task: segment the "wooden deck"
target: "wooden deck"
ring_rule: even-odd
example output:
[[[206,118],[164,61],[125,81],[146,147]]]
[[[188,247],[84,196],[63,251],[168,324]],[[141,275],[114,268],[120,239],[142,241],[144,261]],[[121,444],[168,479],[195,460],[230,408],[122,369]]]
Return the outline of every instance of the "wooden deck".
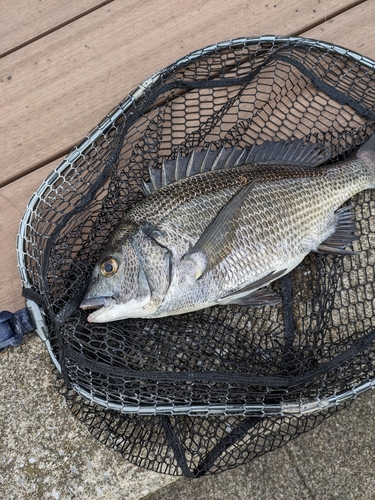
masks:
[[[1,82],[0,107],[2,117],[0,127],[0,221],[1,240],[0,279],[0,309],[16,310],[24,306],[16,261],[16,237],[20,220],[30,197],[50,172],[72,148],[88,132],[121,100],[138,84],[152,73],[195,49],[217,42],[242,36],[258,36],[262,34],[301,35],[335,43],[375,59],[375,0],[358,1],[350,0],[312,0],[304,2],[296,0],[195,0],[188,2],[181,0],[162,1],[132,0],[125,2],[118,0],[86,0],[63,2],[56,0],[0,0],[1,12],[0,26]]]
[[[30,198],[45,178],[83,137],[134,88],[152,73],[194,50],[227,39],[265,34],[305,36],[338,44],[375,59],[375,0],[126,0],[0,0],[0,235],[0,310],[16,311],[24,306],[16,260],[16,239],[20,220]],[[1,356],[0,418],[3,478],[0,482],[0,498],[79,498],[83,500],[98,498],[137,500],[174,479],[131,467],[116,453],[98,444],[66,407],[64,399],[55,392],[50,360],[43,344],[34,335],[19,348],[6,350]],[[288,450],[259,460],[252,469],[242,468],[238,476],[225,474],[215,478],[208,494],[179,494],[172,488],[169,495],[160,494],[157,498],[213,498],[216,491],[234,498],[251,498],[247,495],[233,495],[233,485],[242,480],[257,498],[344,498],[373,499],[373,429],[374,399],[371,393],[355,404],[340,420],[330,419],[323,433],[312,431],[291,444]],[[256,480],[259,476],[262,489],[258,490]],[[201,483],[197,481],[190,487],[196,489]]]

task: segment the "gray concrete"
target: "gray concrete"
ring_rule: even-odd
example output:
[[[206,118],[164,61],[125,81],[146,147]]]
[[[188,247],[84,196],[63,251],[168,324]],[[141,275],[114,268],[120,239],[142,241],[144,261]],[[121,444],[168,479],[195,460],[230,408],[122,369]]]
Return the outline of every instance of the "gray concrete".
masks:
[[[66,405],[63,397],[58,394],[54,387],[55,376],[52,372],[52,365],[44,345],[36,335],[32,335],[19,347],[9,349],[0,354],[0,375],[1,379],[0,394],[0,500],[17,500],[21,499],[40,500],[50,499],[68,500],[72,499],[87,500],[99,499],[108,500],[136,500],[145,496],[173,480],[173,478],[138,468],[124,461],[120,455],[100,444],[93,438],[84,425],[75,419]]]
[[[263,500],[375,500],[375,391],[370,391],[359,398],[349,407],[331,417],[320,426],[291,442],[283,448],[267,454],[250,463],[219,475],[209,476],[194,480],[181,479],[148,496],[147,500],[230,500],[234,499]]]
[[[340,412],[309,433],[300,437],[283,448],[267,454],[248,464],[218,475],[205,477],[198,480],[178,479],[138,468],[128,463],[113,451],[98,443],[81,423],[74,418],[53,385],[55,379],[47,352],[42,342],[34,335],[28,337],[22,346],[10,349],[0,354],[0,422],[1,428],[0,441],[1,453],[0,498],[8,500],[28,499],[133,500],[144,498],[148,500],[219,500],[223,499],[274,500],[282,499],[295,500],[313,499],[336,500],[373,500],[375,495],[375,391],[364,394],[347,409]]]

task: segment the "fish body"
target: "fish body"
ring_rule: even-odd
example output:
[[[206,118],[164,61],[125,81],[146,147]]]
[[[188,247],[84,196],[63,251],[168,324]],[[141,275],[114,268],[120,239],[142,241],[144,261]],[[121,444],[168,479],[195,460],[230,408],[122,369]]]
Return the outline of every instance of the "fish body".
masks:
[[[145,186],[149,195],[132,209],[126,213],[110,237],[107,246],[94,270],[91,282],[81,304],[81,308],[96,308],[87,319],[93,322],[103,322],[134,317],[159,317],[185,313],[220,304],[235,304],[251,306],[276,304],[281,300],[265,286],[295,268],[310,251],[323,251],[335,253],[350,253],[347,248],[355,237],[353,233],[356,229],[350,207],[339,208],[344,202],[362,190],[375,188],[375,133],[360,149],[355,157],[334,165],[317,167],[327,156],[314,145],[297,141],[264,144],[244,153],[240,151],[202,152],[164,164],[160,172],[150,171],[151,183]]]

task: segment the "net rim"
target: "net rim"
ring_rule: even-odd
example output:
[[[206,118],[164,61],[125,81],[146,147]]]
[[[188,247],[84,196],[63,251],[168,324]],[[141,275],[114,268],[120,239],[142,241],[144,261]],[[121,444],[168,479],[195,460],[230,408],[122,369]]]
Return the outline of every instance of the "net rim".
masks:
[[[347,391],[327,397],[310,400],[299,400],[277,404],[264,404],[230,405],[226,404],[220,405],[216,404],[198,405],[194,404],[190,405],[133,405],[124,405],[112,403],[93,396],[88,392],[76,384],[72,384],[72,389],[82,397],[90,402],[108,410],[114,410],[121,413],[147,416],[166,415],[171,415],[210,416],[214,415],[264,417],[274,416],[289,417],[299,417],[327,410],[344,404],[354,399],[364,392],[375,388],[375,378],[354,387]]]
[[[17,252],[17,263],[23,287],[31,289],[32,285],[27,274],[25,259],[26,254],[25,243],[27,239],[27,227],[30,222],[32,213],[36,208],[46,192],[61,175],[101,136],[110,130],[116,121],[145,96],[146,92],[153,88],[164,78],[181,67],[196,60],[200,60],[222,50],[243,46],[252,46],[262,44],[282,45],[293,43],[315,48],[339,55],[343,55],[366,66],[371,70],[375,70],[375,61],[367,57],[336,44],[303,37],[286,37],[274,35],[263,35],[258,37],[240,37],[209,45],[188,54],[163,69],[157,71],[142,82],[131,92],[97,125],[86,136],[62,161],[43,182],[30,199],[20,223],[16,246]],[[224,415],[269,416],[273,415],[286,416],[300,416],[325,410],[343,404],[368,390],[375,388],[375,378],[356,386],[347,391],[316,400],[287,402],[278,404],[220,405],[188,405],[184,406],[170,405],[122,405],[109,402],[92,395],[77,385],[71,387],[85,399],[104,408],[118,411],[123,413],[145,415],[157,415],[161,414]],[[34,320],[35,330],[45,344],[52,361],[56,368],[61,373],[61,366],[53,351],[51,343],[48,337],[48,327],[44,318],[45,314],[42,308],[32,300],[26,298],[26,305]]]

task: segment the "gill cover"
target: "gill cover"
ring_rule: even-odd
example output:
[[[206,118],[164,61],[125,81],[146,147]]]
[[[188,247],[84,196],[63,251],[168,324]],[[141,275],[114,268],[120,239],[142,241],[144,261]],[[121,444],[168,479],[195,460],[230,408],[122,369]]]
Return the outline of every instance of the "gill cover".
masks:
[[[164,298],[170,284],[170,254],[167,249],[161,247],[141,229],[134,235],[124,234],[112,240],[102,255],[94,270],[92,278],[87,291],[80,305],[81,309],[96,309],[88,317],[88,322],[104,322],[136,317],[144,317],[148,316],[157,310]]]
[[[89,315],[88,320],[94,322],[101,322],[112,321],[127,313],[125,317],[129,317],[132,311],[137,310],[147,304],[150,299],[150,289],[141,265],[139,259],[137,252],[132,243],[130,238],[126,238],[121,244],[117,242],[116,246],[110,245],[103,253],[94,269],[91,281],[84,297],[80,305],[81,309],[97,309]]]

